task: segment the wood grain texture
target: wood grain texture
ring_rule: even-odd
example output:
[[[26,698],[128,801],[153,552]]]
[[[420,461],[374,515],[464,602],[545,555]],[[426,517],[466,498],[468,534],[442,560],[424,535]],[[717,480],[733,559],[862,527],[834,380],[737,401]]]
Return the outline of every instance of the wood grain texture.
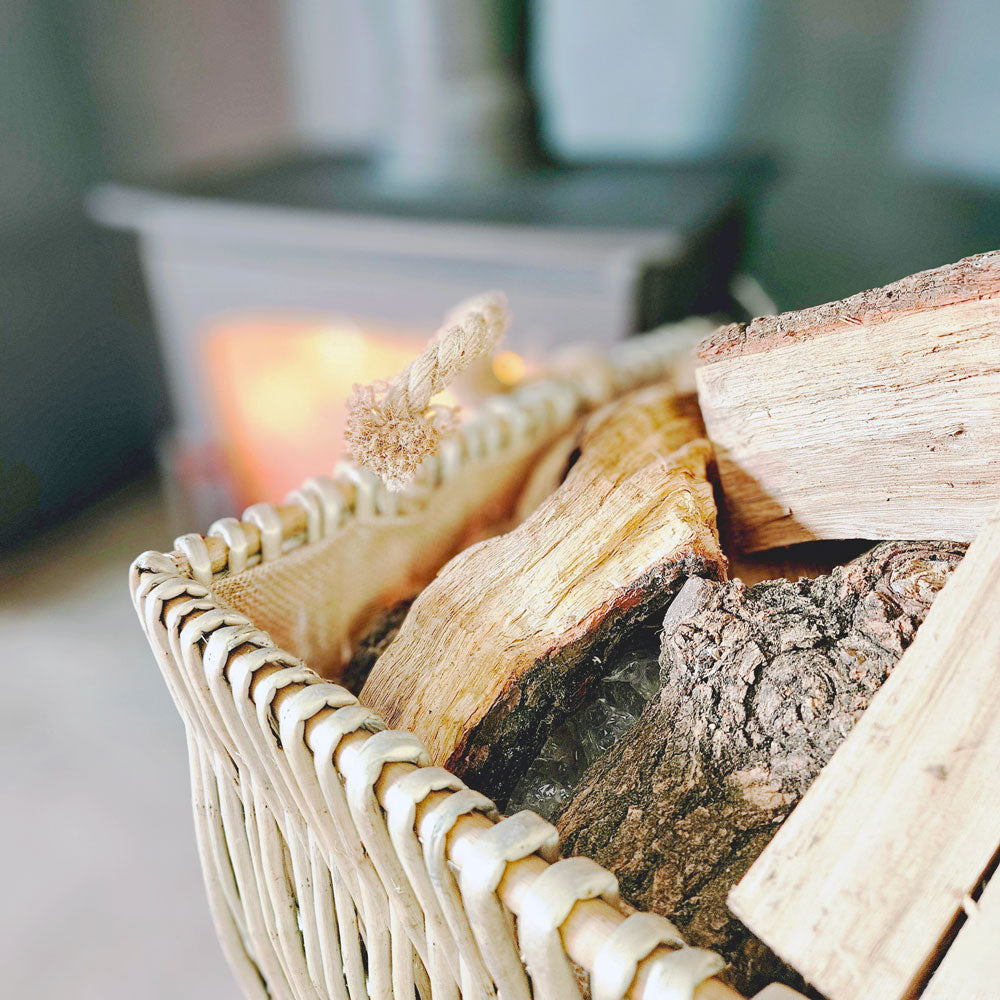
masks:
[[[897,1000],[907,996],[926,974],[965,900],[987,869],[1000,843],[1000,552],[1000,510],[989,519],[932,608],[914,642],[861,719],[759,859],[729,897],[730,908],[748,927],[831,1000]]]
[[[669,388],[656,387],[636,392],[592,415],[579,441],[579,457],[558,489],[516,530],[468,549],[454,558],[416,600],[398,636],[375,665],[360,697],[392,726],[411,730],[424,740],[433,758],[497,798],[504,798],[539,748],[551,726],[577,702],[600,669],[602,649],[624,628],[664,609],[689,574],[725,577],[725,563],[716,532],[714,498],[705,472],[711,454],[693,398],[678,399]]]
[[[552,494],[564,480],[573,461],[573,454],[579,443],[582,423],[570,432],[556,440],[538,459],[534,467],[526,478],[514,511],[513,524],[520,523],[536,510],[540,504]]]
[[[745,328],[729,328],[702,348],[703,364],[696,373],[699,396],[709,435],[715,445],[728,518],[736,544],[746,552],[826,538],[915,538],[970,541],[989,514],[992,494],[1000,484],[1000,253],[994,253],[909,279],[908,291],[891,286],[811,310],[756,320]]]
[[[921,995],[921,1000],[991,1000],[1000,995],[1000,878],[994,875],[978,900],[969,907],[970,911],[956,938]]]

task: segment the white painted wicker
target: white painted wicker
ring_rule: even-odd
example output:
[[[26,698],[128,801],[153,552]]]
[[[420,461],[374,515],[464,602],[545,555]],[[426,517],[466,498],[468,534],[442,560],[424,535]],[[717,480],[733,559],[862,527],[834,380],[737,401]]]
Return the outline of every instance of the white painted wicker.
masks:
[[[431,461],[418,488],[395,498],[372,476],[351,466],[309,481],[280,507],[261,504],[214,524],[208,536],[182,535],[173,553],[146,552],[132,565],[130,583],[136,610],[187,730],[197,836],[208,895],[221,945],[247,997],[287,1000],[395,1000],[476,998],[578,1000],[586,976],[594,1000],[686,998],[723,966],[717,955],[685,945],[669,921],[644,913],[622,914],[614,876],[586,858],[557,859],[557,830],[532,812],[501,818],[490,801],[432,762],[417,737],[385,727],[344,688],[326,681],[218,595],[222,583],[309,545],[335,545],[352,518],[399,523],[405,512],[434,505],[484,458],[566,428],[578,412],[632,386],[663,377],[685,335],[675,329],[622,344],[583,377],[542,379],[488,405]],[[716,981],[698,995],[736,996]]]

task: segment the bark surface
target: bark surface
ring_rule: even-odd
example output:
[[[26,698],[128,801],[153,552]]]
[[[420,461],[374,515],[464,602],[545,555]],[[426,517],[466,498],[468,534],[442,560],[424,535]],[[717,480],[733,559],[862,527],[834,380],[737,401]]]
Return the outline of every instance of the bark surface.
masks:
[[[810,580],[765,582],[748,589],[741,581],[688,580],[666,613],[661,654],[661,693],[632,728],[586,772],[559,823],[565,854],[585,853],[618,874],[623,894],[631,904],[658,912],[674,920],[691,943],[719,950],[731,963],[730,980],[748,995],[775,979],[802,987],[796,976],[727,911],[726,898],[850,730],[913,637],[935,597],[964,553],[964,545],[944,542],[887,542],[825,576]]]
[[[747,324],[735,323],[720,327],[701,344],[698,355],[705,362],[753,354],[867,323],[883,322],[895,315],[1000,295],[1000,251],[991,251],[966,258],[950,264],[911,275],[889,285],[860,292],[848,298],[774,316],[757,317]]]
[[[360,692],[375,663],[397,635],[413,602],[412,600],[404,600],[377,613],[368,628],[355,647],[350,660],[344,667],[339,683],[356,695]]]

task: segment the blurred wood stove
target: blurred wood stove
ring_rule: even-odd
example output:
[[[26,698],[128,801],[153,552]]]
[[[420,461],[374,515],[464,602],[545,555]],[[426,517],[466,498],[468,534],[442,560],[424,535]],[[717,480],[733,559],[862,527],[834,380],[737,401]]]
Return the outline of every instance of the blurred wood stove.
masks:
[[[530,363],[565,341],[603,344],[686,314],[726,309],[728,284],[737,263],[744,203],[762,174],[760,161],[663,164],[558,165],[541,155],[520,56],[498,39],[499,5],[451,3],[399,7],[382,25],[392,117],[383,148],[366,157],[299,156],[253,168],[220,171],[206,177],[139,188],[116,185],[97,190],[91,200],[92,214],[105,224],[135,231],[167,373],[174,428],[163,450],[168,476],[188,495],[183,520],[187,527],[251,501],[277,499],[307,475],[328,469],[341,451],[341,406],[352,384],[388,375],[422,344],[457,300],[490,288],[503,289],[515,319],[506,346]],[[438,51],[463,57],[431,60],[407,42],[411,36],[438,38]],[[412,18],[427,20],[414,36]]]

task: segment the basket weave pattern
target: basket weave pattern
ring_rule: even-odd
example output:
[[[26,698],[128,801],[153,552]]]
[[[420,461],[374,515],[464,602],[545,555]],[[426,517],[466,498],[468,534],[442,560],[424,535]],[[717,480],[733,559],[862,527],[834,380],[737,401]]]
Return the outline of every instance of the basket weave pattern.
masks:
[[[334,478],[314,477],[279,507],[255,504],[242,518],[217,521],[207,536],[183,535],[173,553],[146,552],[133,563],[129,580],[136,610],[187,730],[197,840],[211,909],[223,950],[247,997],[287,1000],[395,1000],[473,998],[579,1000],[583,975],[595,1000],[692,996],[697,985],[723,967],[718,955],[686,946],[670,922],[648,913],[623,914],[614,876],[587,858],[559,859],[557,829],[530,811],[501,819],[492,802],[431,761],[419,740],[407,732],[389,730],[351,694],[282,649],[246,615],[223,602],[212,586],[308,545],[332,545],[352,518],[371,521],[430,506],[486,458],[566,429],[579,411],[626,389],[664,376],[676,352],[676,331],[621,345],[588,379],[542,379],[488,405],[427,464],[415,489],[396,497],[365,471],[344,466]]]

